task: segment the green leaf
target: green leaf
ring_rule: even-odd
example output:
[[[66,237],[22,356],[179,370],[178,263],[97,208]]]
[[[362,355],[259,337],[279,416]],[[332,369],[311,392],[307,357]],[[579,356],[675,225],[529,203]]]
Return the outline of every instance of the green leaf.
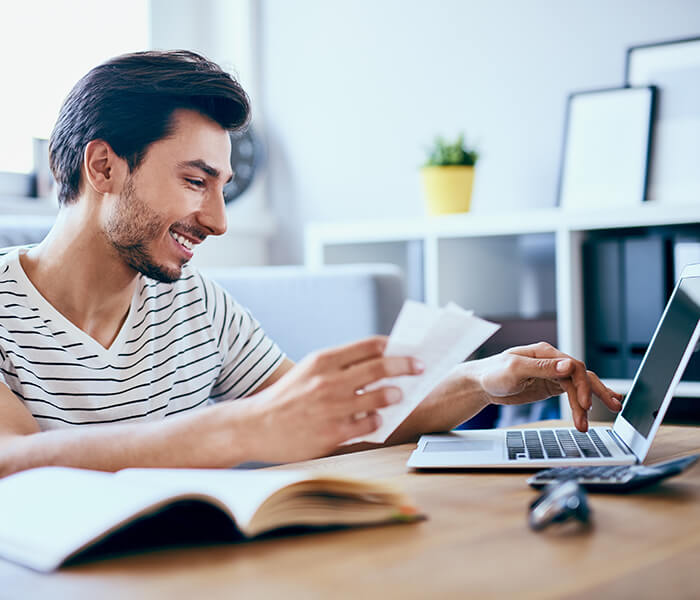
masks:
[[[427,158],[425,166],[443,166],[458,165],[471,166],[475,165],[479,157],[478,153],[475,149],[466,147],[464,134],[460,133],[457,137],[454,143],[448,143],[441,135],[436,136],[433,147],[427,149]]]

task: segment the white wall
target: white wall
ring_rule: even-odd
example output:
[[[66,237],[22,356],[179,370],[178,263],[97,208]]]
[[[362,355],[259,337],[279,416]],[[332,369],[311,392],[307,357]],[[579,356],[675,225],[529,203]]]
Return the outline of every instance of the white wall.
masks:
[[[271,250],[275,263],[301,262],[303,225],[310,220],[328,221],[423,216],[423,209],[418,171],[427,145],[437,133],[452,136],[464,130],[468,140],[476,142],[482,155],[477,171],[473,203],[475,212],[554,205],[566,99],[570,91],[623,84],[625,49],[634,44],[700,35],[700,0],[432,0],[261,0],[259,27],[260,68],[258,105],[253,108],[265,115],[268,146],[268,200],[279,219],[280,231]]]

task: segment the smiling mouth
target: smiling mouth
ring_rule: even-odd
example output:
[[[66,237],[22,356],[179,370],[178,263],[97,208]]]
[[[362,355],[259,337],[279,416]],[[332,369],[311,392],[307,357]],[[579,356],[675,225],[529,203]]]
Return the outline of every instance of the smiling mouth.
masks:
[[[171,230],[169,232],[172,238],[181,245],[191,252],[193,251],[195,244],[191,241],[183,236]]]

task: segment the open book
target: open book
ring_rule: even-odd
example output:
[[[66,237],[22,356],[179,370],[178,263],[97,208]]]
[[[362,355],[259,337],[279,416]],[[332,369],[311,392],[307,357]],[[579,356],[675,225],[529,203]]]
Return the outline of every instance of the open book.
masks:
[[[117,540],[138,548],[141,539],[147,547],[155,542],[144,537],[167,534],[157,544],[188,541],[232,541],[287,527],[357,526],[395,521],[415,521],[421,516],[403,494],[387,484],[297,471],[263,471],[184,469],[128,469],[112,473],[60,467],[43,467],[11,475],[0,481],[0,556],[41,571],[50,571],[73,559],[81,559]],[[112,551],[119,551],[119,544],[112,544]],[[188,535],[176,535],[187,530]]]

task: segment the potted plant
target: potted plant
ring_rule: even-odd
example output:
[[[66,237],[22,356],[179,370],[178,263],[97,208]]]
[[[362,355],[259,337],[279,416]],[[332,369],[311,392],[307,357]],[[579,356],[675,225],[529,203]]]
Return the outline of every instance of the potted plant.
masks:
[[[474,174],[474,167],[478,159],[478,153],[473,149],[469,149],[464,142],[464,137],[461,133],[454,143],[448,143],[443,138],[438,136],[429,152],[428,160],[422,168],[422,175],[424,190],[427,201],[427,212],[431,215],[438,215],[450,213],[467,212],[470,206]]]

